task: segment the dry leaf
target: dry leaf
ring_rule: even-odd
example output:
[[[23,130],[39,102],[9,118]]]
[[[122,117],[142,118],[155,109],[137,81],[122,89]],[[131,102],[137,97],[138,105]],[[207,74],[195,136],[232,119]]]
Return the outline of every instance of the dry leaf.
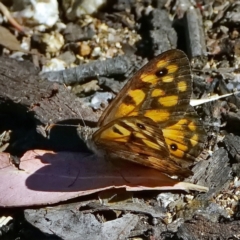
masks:
[[[18,51],[25,52],[25,50],[21,48],[19,41],[17,39],[9,30],[2,26],[0,26],[0,45],[1,45],[9,49],[10,50],[14,51]]]
[[[127,163],[120,168],[113,167],[111,163],[100,159],[93,155],[87,155],[83,153],[62,152],[56,153],[48,151],[38,150],[33,151],[29,151],[22,157],[19,170],[10,164],[8,158],[5,153],[0,155],[0,182],[4,184],[0,184],[0,206],[8,207],[17,206],[27,206],[51,204],[77,197],[90,194],[107,189],[116,188],[125,188],[130,191],[151,190],[187,190],[207,191],[207,188],[197,185],[189,183],[181,182],[172,179],[156,170],[136,165],[131,163]]]

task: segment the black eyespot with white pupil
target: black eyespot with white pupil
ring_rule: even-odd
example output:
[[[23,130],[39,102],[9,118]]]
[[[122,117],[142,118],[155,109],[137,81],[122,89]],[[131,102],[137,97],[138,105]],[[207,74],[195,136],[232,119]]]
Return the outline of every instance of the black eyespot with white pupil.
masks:
[[[137,125],[140,129],[145,130],[146,129],[144,125],[139,123],[137,123]]]
[[[176,151],[178,148],[177,144],[173,143],[174,144],[170,144],[170,146],[171,150]]]
[[[168,69],[166,68],[161,68],[163,69],[159,69],[156,73],[157,78],[158,77],[162,77],[168,74]]]

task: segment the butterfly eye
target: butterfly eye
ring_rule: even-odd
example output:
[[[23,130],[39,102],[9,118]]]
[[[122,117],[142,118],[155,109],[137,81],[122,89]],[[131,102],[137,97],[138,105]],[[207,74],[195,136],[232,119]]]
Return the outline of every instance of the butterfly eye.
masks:
[[[163,68],[161,69],[156,72],[156,76],[158,77],[162,77],[168,74],[168,69],[167,68]]]
[[[174,143],[170,145],[171,150],[176,151],[178,148],[176,144]]]
[[[139,127],[141,129],[145,130],[146,129],[145,126],[139,123],[137,123],[137,127]]]

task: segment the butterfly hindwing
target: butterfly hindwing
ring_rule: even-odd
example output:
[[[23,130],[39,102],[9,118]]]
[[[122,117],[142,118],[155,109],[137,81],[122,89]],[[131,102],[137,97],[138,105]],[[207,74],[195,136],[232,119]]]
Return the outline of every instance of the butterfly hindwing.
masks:
[[[187,56],[181,50],[170,50],[161,54],[149,62],[134,75],[123,88],[120,92],[107,108],[99,120],[99,126],[102,126],[115,119],[128,116],[144,116],[150,118],[161,125],[165,125],[170,118],[183,116],[188,107],[192,91],[191,74],[189,62]]]
[[[162,130],[158,126],[155,122],[148,118],[144,117],[127,117],[123,118],[120,118],[109,123],[100,129],[93,135],[93,139],[97,147],[107,152],[108,157],[113,158],[123,159],[137,163],[145,166],[154,168],[167,174],[172,174],[182,176],[187,176],[192,172],[187,169],[177,165],[174,161],[170,159],[169,151],[164,138]]]

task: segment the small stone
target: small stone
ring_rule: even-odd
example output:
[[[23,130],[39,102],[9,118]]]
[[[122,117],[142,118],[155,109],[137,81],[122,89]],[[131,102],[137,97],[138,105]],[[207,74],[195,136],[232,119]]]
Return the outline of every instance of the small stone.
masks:
[[[91,55],[93,56],[91,57],[97,57],[101,55],[101,48],[99,47],[95,47],[93,50]]]
[[[64,44],[64,39],[62,34],[55,32],[53,32],[49,34],[48,33],[44,33],[42,37],[42,42],[46,44],[46,51],[50,53],[57,53],[62,48]]]
[[[91,50],[90,46],[86,43],[85,44],[84,42],[80,44],[80,55],[84,57],[88,56],[89,54],[90,56]]]

